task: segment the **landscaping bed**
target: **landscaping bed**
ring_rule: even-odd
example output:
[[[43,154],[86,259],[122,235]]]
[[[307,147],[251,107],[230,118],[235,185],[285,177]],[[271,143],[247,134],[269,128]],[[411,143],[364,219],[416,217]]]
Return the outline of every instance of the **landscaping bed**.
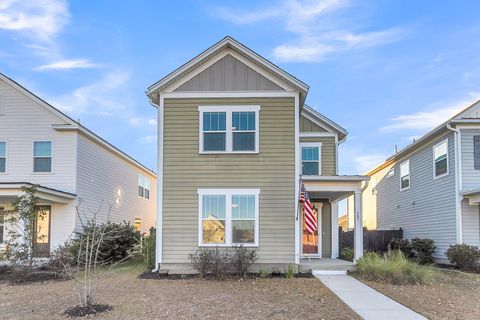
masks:
[[[207,280],[196,278],[171,281],[167,280],[143,279],[137,276],[144,271],[132,266],[125,268],[121,268],[101,281],[97,293],[97,304],[112,306],[110,311],[95,315],[95,319],[244,319],[360,319],[357,315],[315,278],[293,278],[289,279],[277,277],[267,278],[227,279],[223,281]],[[0,282],[0,319],[65,319],[64,311],[76,305],[77,299],[73,281],[50,281],[19,286],[13,286]]]
[[[380,292],[423,315],[430,319],[453,319],[472,320],[480,319],[480,275],[454,271],[442,270],[438,269],[434,282],[428,285],[396,285],[371,281],[360,278],[358,279]]]

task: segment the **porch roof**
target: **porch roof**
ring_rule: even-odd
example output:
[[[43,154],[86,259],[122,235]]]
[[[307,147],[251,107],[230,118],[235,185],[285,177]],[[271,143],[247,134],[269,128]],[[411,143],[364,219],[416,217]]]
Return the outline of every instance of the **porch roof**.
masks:
[[[464,190],[466,191],[461,191],[460,194],[469,200],[469,204],[472,205],[476,205],[480,204],[480,188],[474,188],[476,189]]]
[[[39,185],[37,185],[37,197],[42,200],[47,202],[56,203],[60,203],[64,204],[68,203],[76,198],[76,195],[72,193],[51,188]],[[0,199],[11,201],[23,193],[21,188],[25,186],[33,186],[34,184],[27,182],[0,182]]]
[[[362,190],[362,182],[368,182],[370,178],[368,176],[354,175],[343,175],[341,176],[306,176],[302,177],[303,182],[307,191],[308,191],[310,198],[317,199],[328,199],[331,201],[337,201],[347,197],[356,192],[360,193]]]

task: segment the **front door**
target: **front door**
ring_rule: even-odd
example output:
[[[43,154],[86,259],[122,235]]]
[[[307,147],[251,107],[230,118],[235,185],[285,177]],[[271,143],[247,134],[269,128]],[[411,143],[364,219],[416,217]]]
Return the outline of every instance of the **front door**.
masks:
[[[42,257],[49,257],[50,253],[50,230],[51,210],[51,206],[37,206],[37,217],[35,225],[34,244],[34,256],[39,258]]]
[[[305,217],[305,213],[302,205],[302,255],[306,256],[321,257],[321,237],[319,237],[319,233],[321,236],[321,223],[322,203],[316,203],[312,201],[314,208],[313,212],[316,219],[318,228],[312,233],[309,232],[306,227]]]

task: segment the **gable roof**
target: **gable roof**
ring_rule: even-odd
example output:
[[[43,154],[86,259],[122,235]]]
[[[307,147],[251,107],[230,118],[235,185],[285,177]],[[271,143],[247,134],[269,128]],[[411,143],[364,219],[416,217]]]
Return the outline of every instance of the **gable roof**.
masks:
[[[202,66],[211,64],[211,60],[220,53],[225,50],[229,49],[238,54],[286,85],[300,92],[300,105],[302,105],[309,89],[309,86],[303,82],[277,66],[231,37],[227,36],[218,42],[158,81],[153,84],[148,88],[146,93],[154,103],[158,103],[158,93],[164,92],[178,81]]]
[[[335,122],[325,116],[313,108],[305,104],[302,110],[302,115],[307,117],[307,119],[312,120],[320,126],[324,128],[329,131],[332,131],[338,134],[339,141],[344,141],[348,134],[347,130]]]
[[[436,135],[449,129],[450,126],[455,126],[458,124],[480,124],[480,100],[478,100],[458,113],[424,135],[423,136],[393,155],[386,159],[383,163],[372,169],[365,174],[370,175],[374,174],[389,165],[393,163],[415,149],[436,136]]]
[[[156,173],[139,162],[115,146],[88,129],[59,110],[24,87],[14,80],[1,73],[0,74],[0,79],[7,83],[9,85],[35,102],[39,105],[55,115],[65,122],[65,124],[52,125],[52,128],[59,131],[66,130],[74,130],[80,132],[89,138],[98,143],[112,152],[116,155],[137,167],[147,172],[156,177]]]

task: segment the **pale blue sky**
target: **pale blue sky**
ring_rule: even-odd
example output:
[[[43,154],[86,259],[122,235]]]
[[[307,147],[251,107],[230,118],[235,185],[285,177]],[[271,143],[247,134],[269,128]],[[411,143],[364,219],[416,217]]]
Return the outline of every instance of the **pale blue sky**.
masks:
[[[77,1],[43,0],[33,1],[1,0],[0,5],[0,71],[16,80],[40,96],[151,168],[156,166],[155,110],[150,106],[144,93],[147,87],[226,35],[230,35],[310,85],[307,103],[349,130],[349,139],[340,148],[340,172],[346,174],[363,173],[389,156],[395,143],[401,148],[480,96],[480,24],[478,17],[479,1],[352,1],[344,0],[306,1],[181,1]]]

